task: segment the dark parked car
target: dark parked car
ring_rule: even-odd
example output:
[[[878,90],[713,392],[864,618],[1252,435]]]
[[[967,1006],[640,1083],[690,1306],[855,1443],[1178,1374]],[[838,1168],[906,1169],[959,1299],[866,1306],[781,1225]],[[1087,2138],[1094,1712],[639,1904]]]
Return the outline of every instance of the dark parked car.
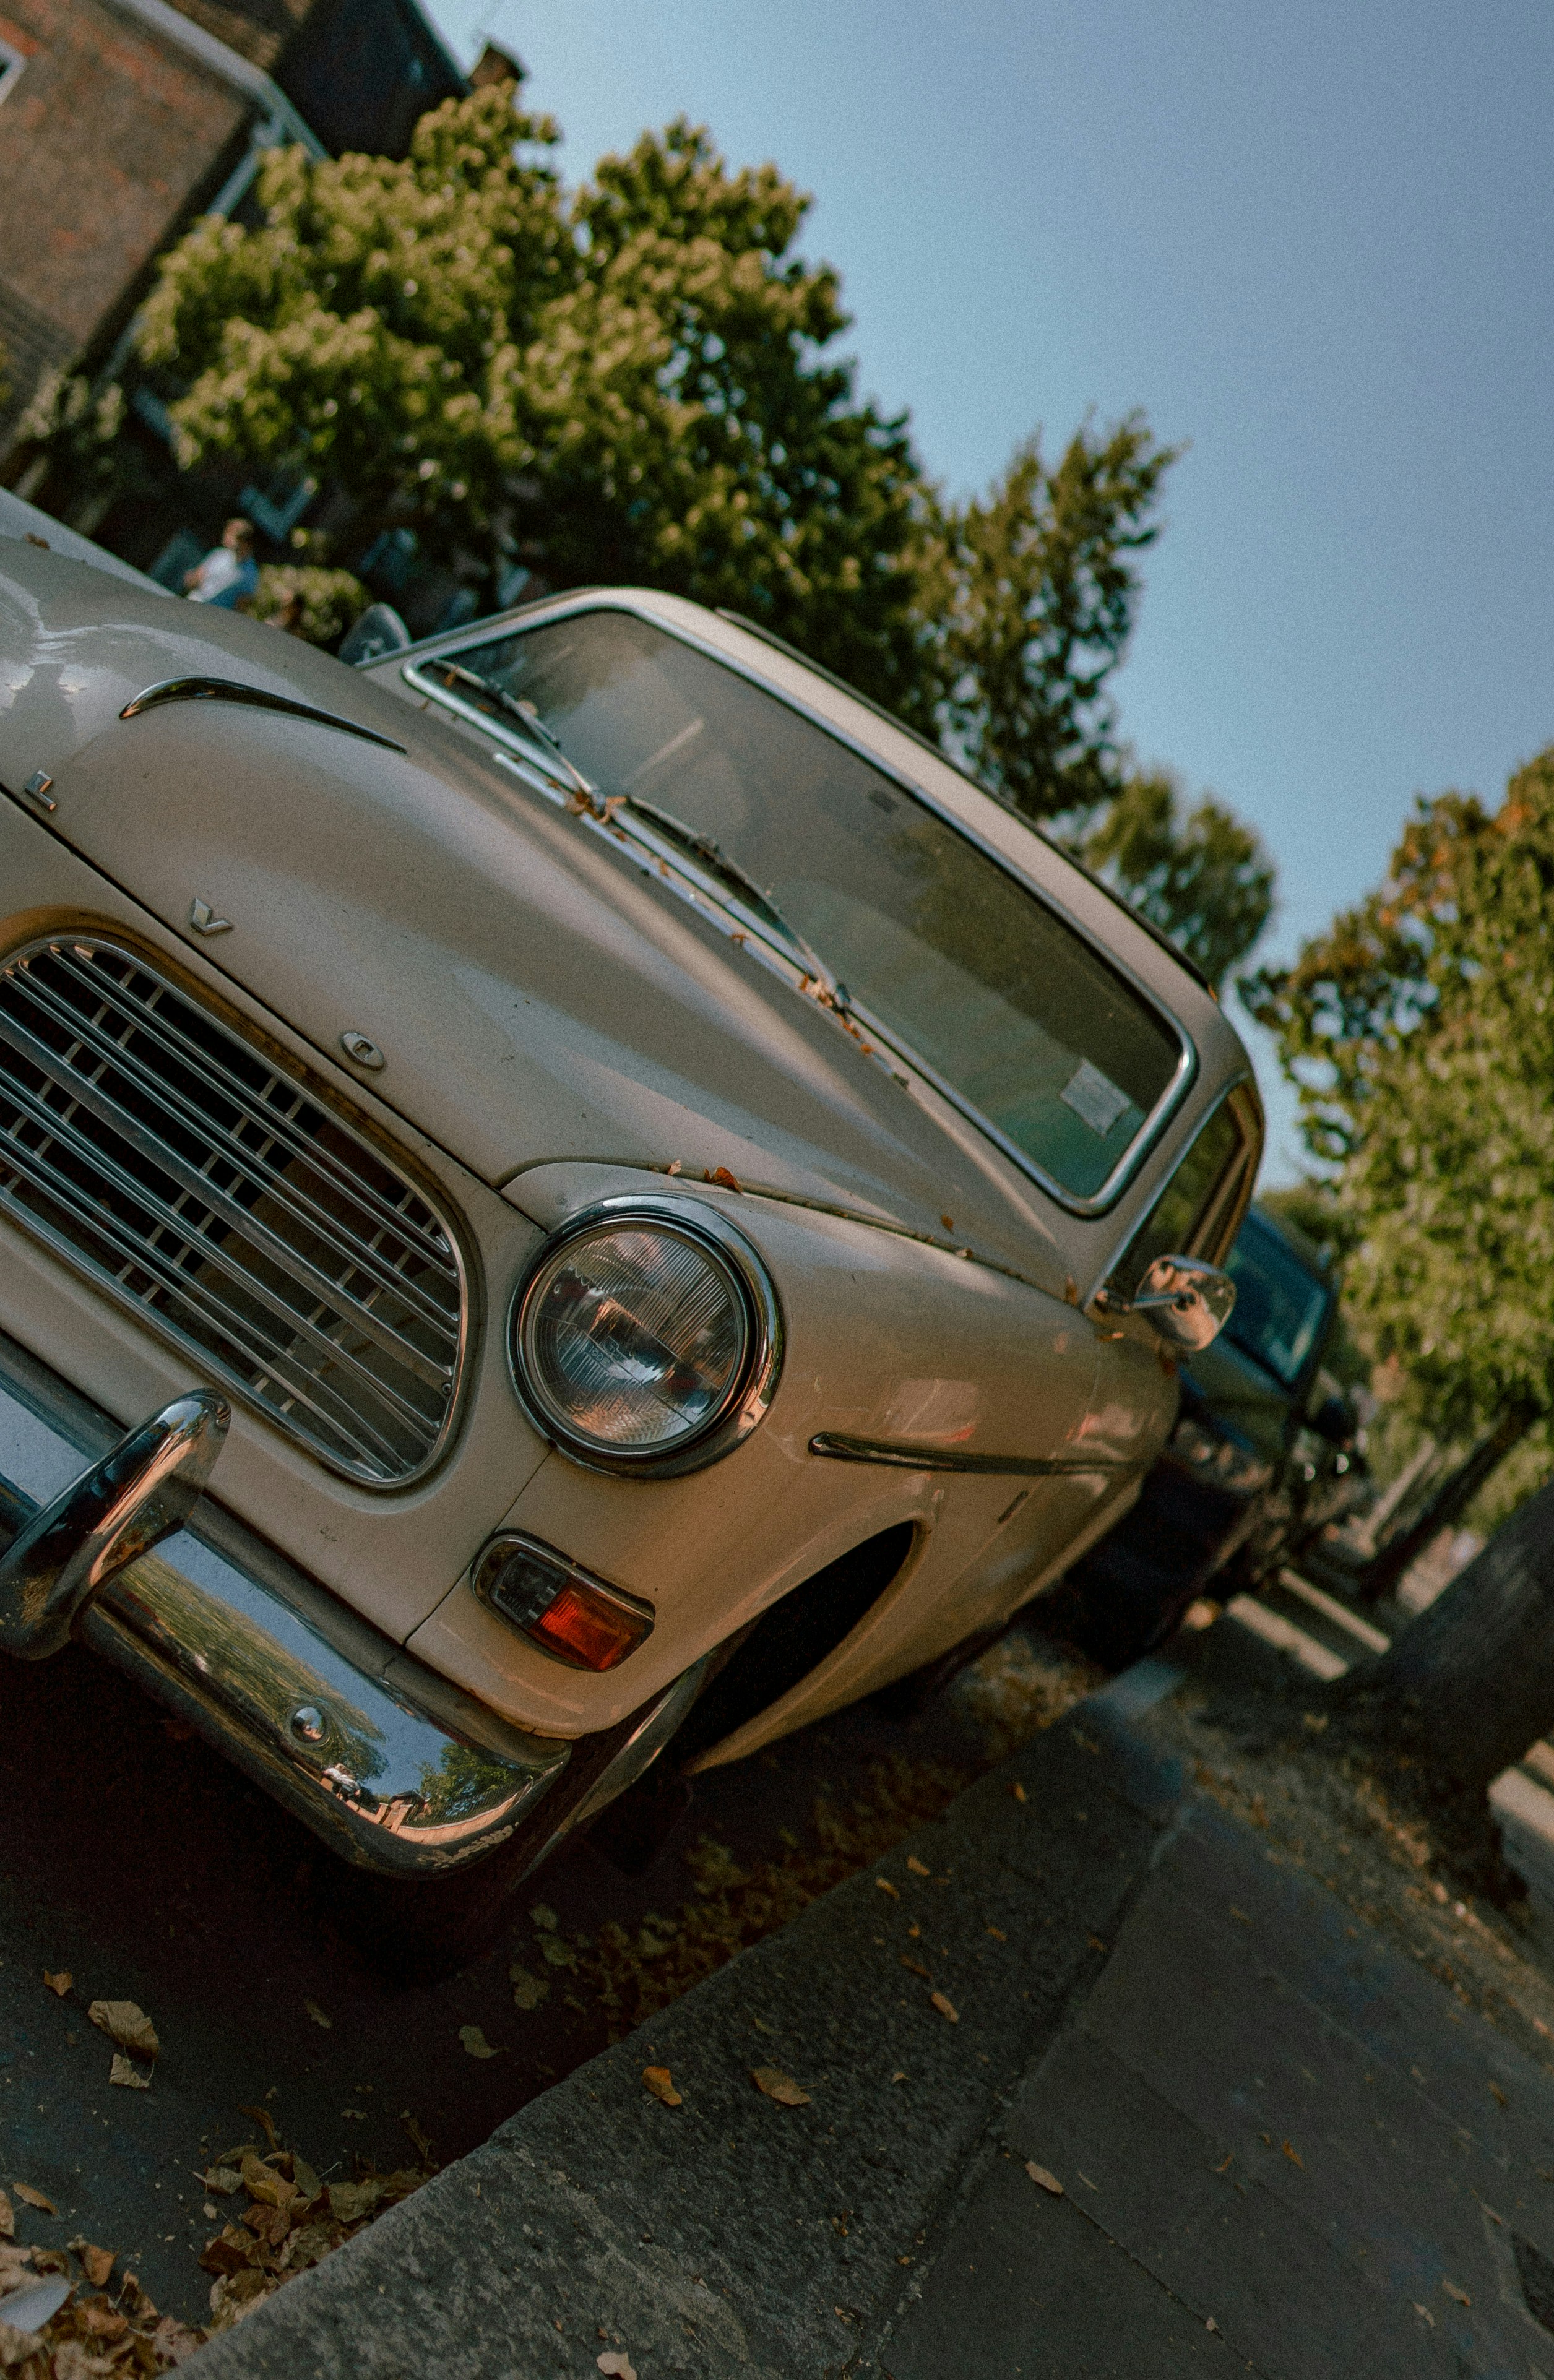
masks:
[[[1073,1570],[1062,1592],[1068,1632],[1111,1667],[1142,1657],[1172,1632],[1193,1598],[1214,1582],[1216,1595],[1228,1596],[1298,1556],[1323,1530],[1353,1509],[1366,1490],[1354,1405],[1324,1362],[1335,1335],[1339,1283],[1316,1247],[1298,1231],[1255,1204],[1247,1212],[1225,1265],[1238,1291],[1233,1312],[1216,1342],[1181,1366],[1181,1409],[1172,1433],[1128,1513]]]

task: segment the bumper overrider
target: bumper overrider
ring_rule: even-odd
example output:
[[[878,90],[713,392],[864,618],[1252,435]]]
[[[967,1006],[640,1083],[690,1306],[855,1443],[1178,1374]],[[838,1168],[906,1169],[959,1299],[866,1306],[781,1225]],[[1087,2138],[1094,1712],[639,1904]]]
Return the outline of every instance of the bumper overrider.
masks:
[[[619,1726],[575,1745],[516,1728],[405,1653],[201,1493],[227,1431],[227,1408],[210,1390],[193,1390],[128,1434],[0,1334],[0,1652],[43,1658],[74,1637],[109,1659],[201,1734],[352,1864],[393,1876],[428,1876],[465,1867],[524,1830],[537,1865],[561,1836],[620,1792],[655,1757],[699,1685],[701,1665]]]

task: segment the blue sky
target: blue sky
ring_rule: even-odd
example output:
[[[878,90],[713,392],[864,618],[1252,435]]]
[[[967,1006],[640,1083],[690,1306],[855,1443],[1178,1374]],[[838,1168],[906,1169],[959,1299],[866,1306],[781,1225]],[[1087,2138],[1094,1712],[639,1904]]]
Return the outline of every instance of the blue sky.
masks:
[[[708,124],[734,163],[773,159],[817,199],[804,244],[842,272],[864,391],[910,413],[927,465],[956,492],[983,485],[1035,425],[1056,443],[1091,409],[1102,421],[1141,405],[1159,435],[1191,449],[1173,473],[1133,649],[1115,684],[1125,735],[1255,821],[1281,866],[1281,908],[1264,948],[1280,956],[1377,880],[1414,794],[1455,785],[1498,797],[1509,771],[1554,738],[1554,477],[1548,468],[1554,194],[1548,163],[1554,11],[1527,0],[1449,8],[1437,0],[1308,1],[1298,10],[1193,0],[790,0],[779,8],[747,0],[431,0],[430,11],[466,61],[485,28],[526,60],[530,103],[560,117],[569,176],[679,112]],[[1275,1130],[1265,1180],[1288,1179],[1299,1159],[1276,1066],[1257,1050]]]

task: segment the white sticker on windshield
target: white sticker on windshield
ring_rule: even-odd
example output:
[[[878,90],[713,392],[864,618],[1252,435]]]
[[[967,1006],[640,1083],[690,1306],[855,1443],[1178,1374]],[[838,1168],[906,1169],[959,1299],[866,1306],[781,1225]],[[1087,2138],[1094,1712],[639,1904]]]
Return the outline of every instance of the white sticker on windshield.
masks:
[[[1106,1135],[1130,1103],[1129,1097],[1088,1061],[1082,1061],[1060,1096],[1098,1135]]]

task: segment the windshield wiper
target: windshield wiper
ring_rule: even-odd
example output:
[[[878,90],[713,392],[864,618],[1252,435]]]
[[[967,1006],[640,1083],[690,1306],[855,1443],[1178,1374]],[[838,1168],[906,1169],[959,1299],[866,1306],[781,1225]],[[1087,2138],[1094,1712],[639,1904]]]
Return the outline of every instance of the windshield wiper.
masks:
[[[555,736],[532,704],[518,698],[477,673],[454,662],[439,661],[428,665],[448,682],[455,680],[471,687],[498,709],[559,762],[571,783],[592,803],[597,800],[597,788],[577,769]]]
[[[637,795],[628,794],[611,797],[635,814],[645,818],[663,835],[692,857],[717,881],[736,894],[750,911],[799,953],[842,1007],[847,1005],[847,993],[812,947],[784,916],[770,893],[710,836]]]
[[[737,895],[746,907],[802,957],[832,1002],[844,1011],[849,1005],[846,990],[798,930],[786,918],[768,891],[710,836],[629,791],[607,796],[572,763],[556,735],[532,705],[456,662],[442,660],[428,665],[450,684],[455,680],[477,692],[511,720],[556,760],[593,817],[603,821],[622,808],[649,821],[666,839],[695,859],[713,880]]]

